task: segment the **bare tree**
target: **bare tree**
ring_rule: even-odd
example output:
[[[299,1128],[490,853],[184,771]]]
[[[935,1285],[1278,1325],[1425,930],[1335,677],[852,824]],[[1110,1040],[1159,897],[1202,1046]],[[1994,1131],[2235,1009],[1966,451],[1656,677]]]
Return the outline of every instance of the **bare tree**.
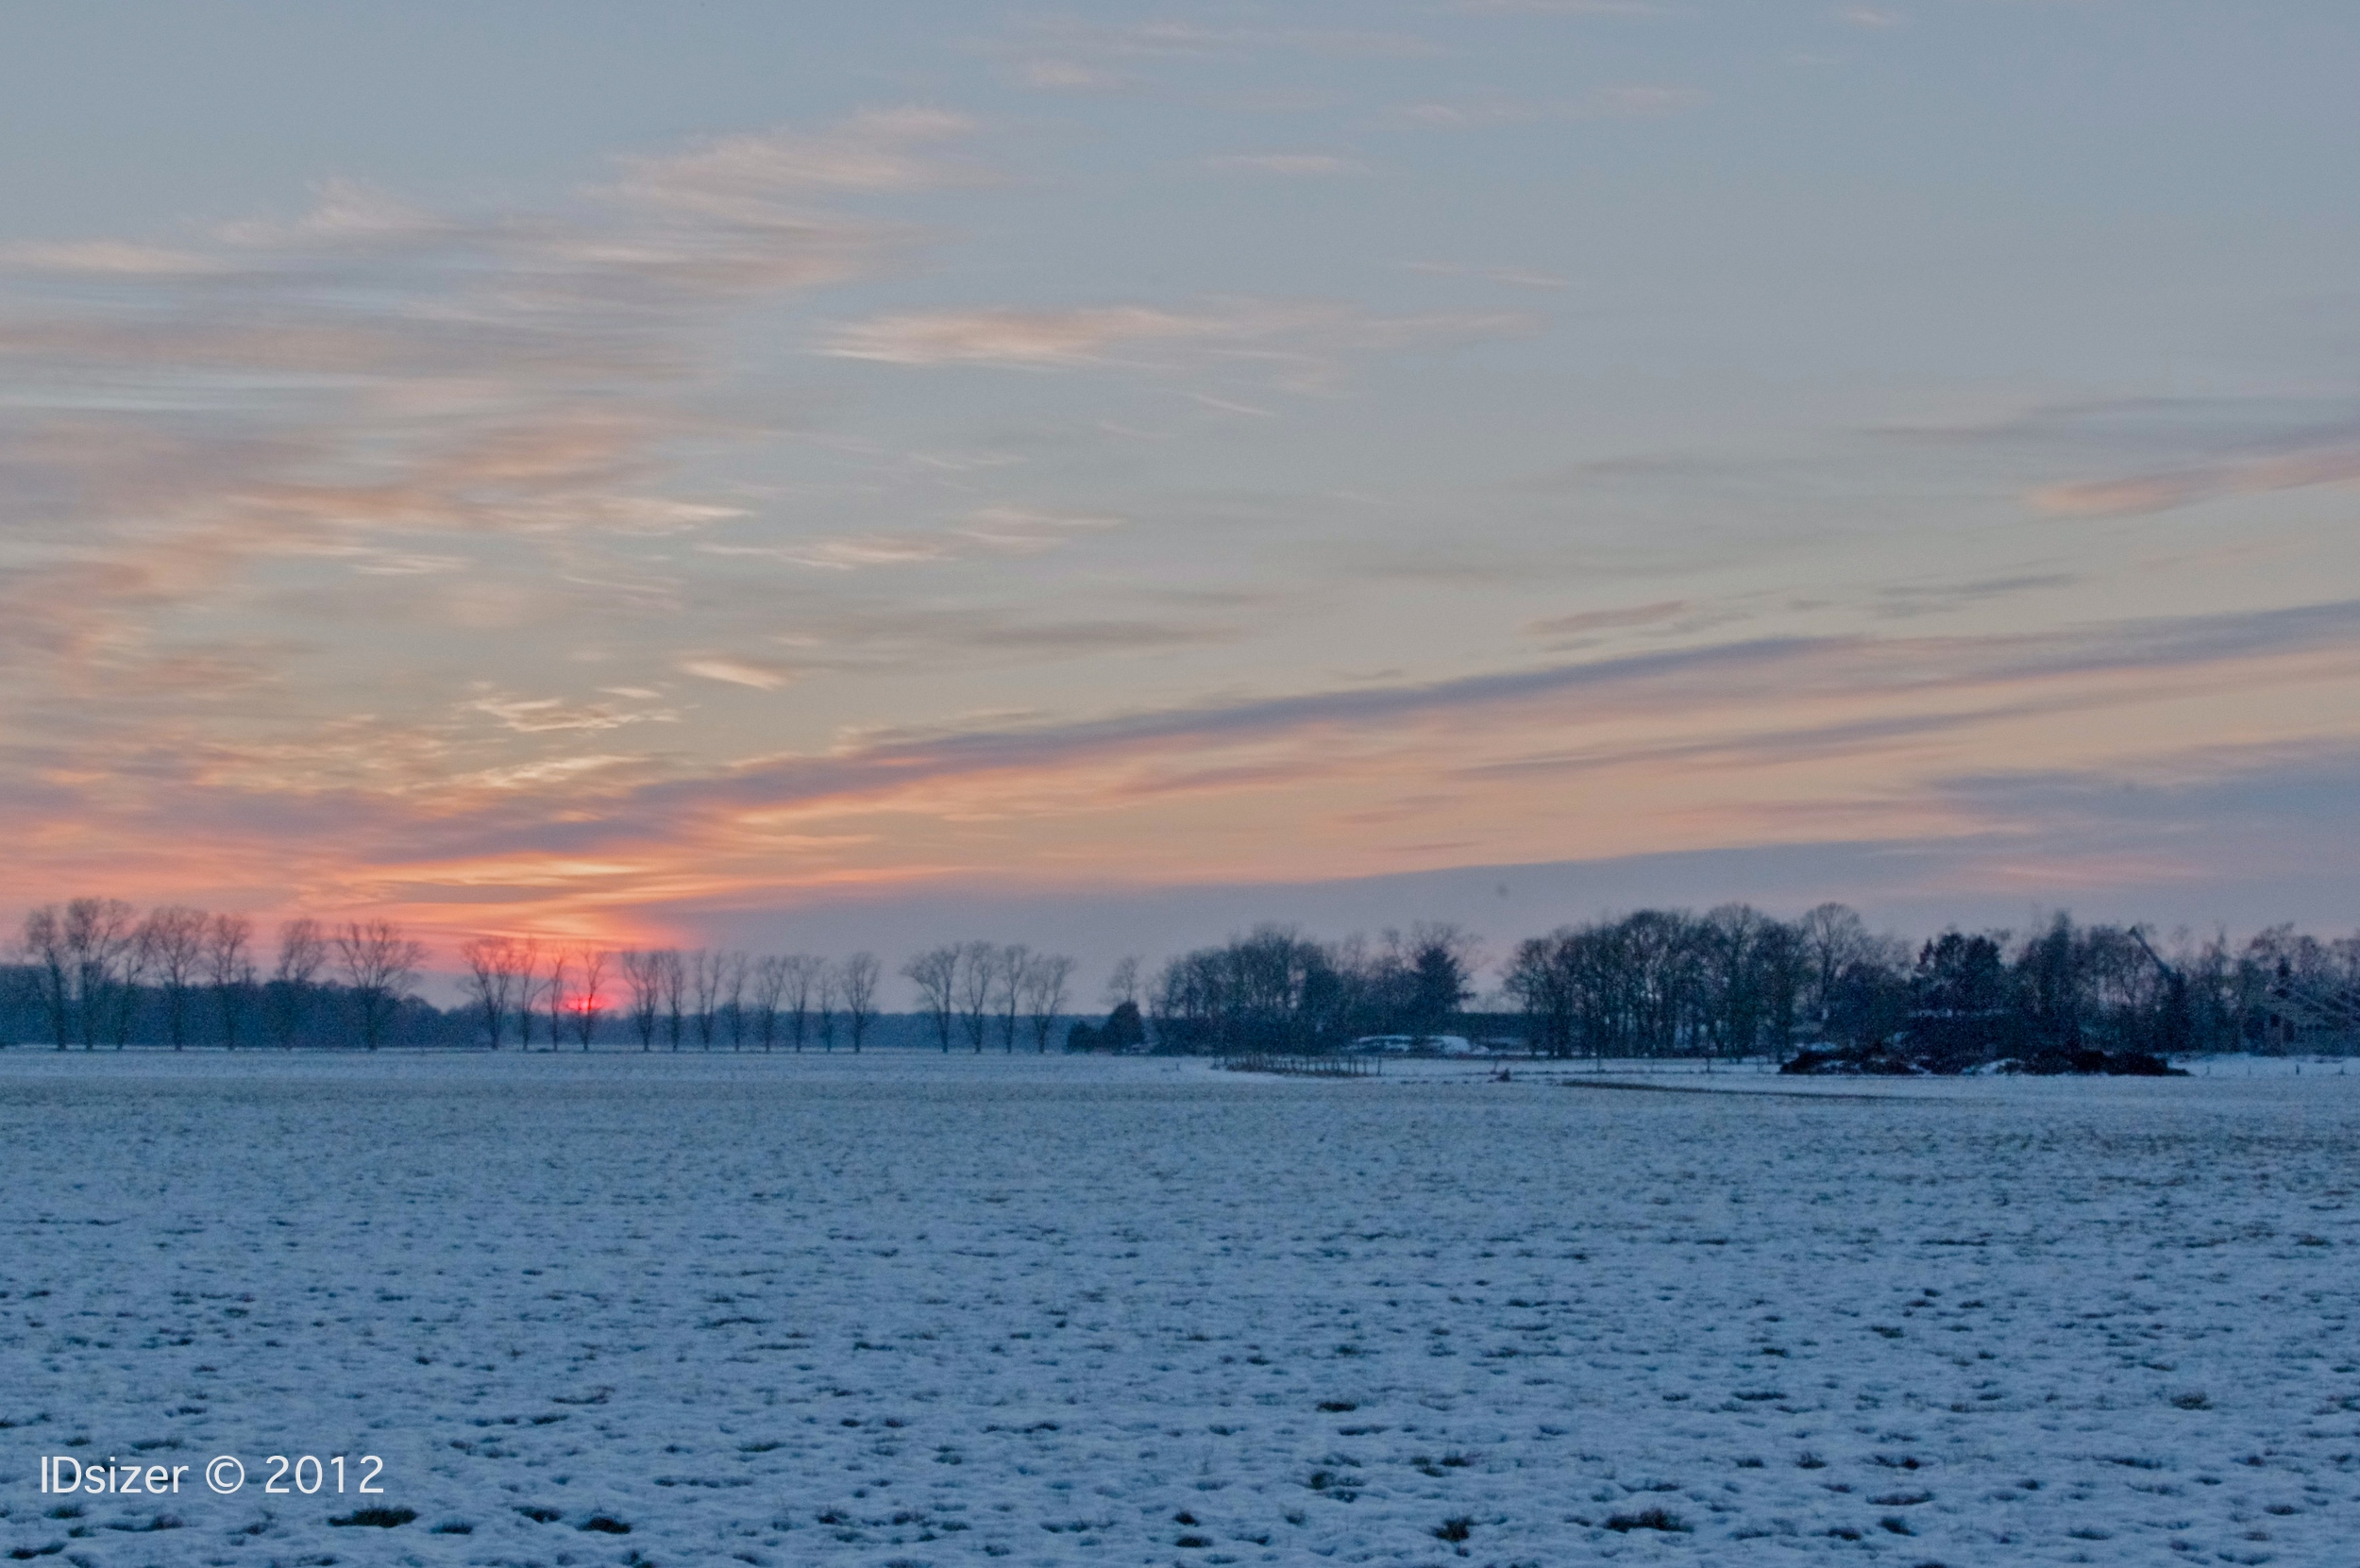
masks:
[[[942,1053],[949,1054],[953,1023],[957,1014],[957,979],[960,968],[961,949],[947,945],[916,955],[903,966],[902,972],[918,989],[922,1008],[936,1031]]]
[[[1116,963],[1110,973],[1104,994],[1105,1003],[1110,1011],[1127,1003],[1136,1008],[1139,1003],[1141,993],[1143,961],[1139,955],[1127,955]]]
[[[182,1050],[186,1043],[189,1000],[201,975],[210,917],[205,911],[183,905],[168,905],[152,910],[142,924],[140,937],[160,982],[165,1003],[167,1037],[175,1051]]]
[[[541,952],[538,938],[528,937],[515,944],[516,980],[514,993],[520,1050],[530,1051],[535,1008],[541,993],[540,967]]]
[[[553,948],[550,953],[543,993],[543,1003],[547,1015],[548,1032],[551,1051],[556,1052],[563,1042],[565,1015],[570,999],[570,959],[565,949]]]
[[[116,970],[109,994],[108,1019],[110,1041],[116,1050],[124,1050],[132,1032],[144,982],[158,965],[160,934],[144,919],[132,924],[127,937],[119,950]]]
[[[359,1010],[366,1049],[377,1051],[395,1009],[429,955],[423,944],[406,936],[396,923],[383,918],[367,920],[348,920],[334,938],[337,954]]]
[[[1014,944],[1000,949],[994,959],[993,978],[997,988],[995,1014],[1001,1025],[1004,1054],[1011,1054],[1025,991],[1026,972],[1031,961],[1030,949],[1022,944]]]
[[[781,1005],[790,981],[789,959],[770,954],[760,958],[752,967],[750,987],[757,1036],[765,1054],[771,1053],[775,1044]]]
[[[582,1050],[589,1050],[603,1009],[604,996],[603,988],[610,954],[604,950],[584,947],[577,954],[578,979],[573,1015],[575,1029]]]
[[[800,1054],[803,1049],[807,1036],[813,1001],[824,967],[821,960],[804,954],[793,954],[781,959],[784,1002],[794,1050]]]
[[[76,1029],[74,959],[65,936],[65,924],[56,904],[37,908],[26,915],[22,946],[37,970],[39,990],[58,1050],[65,1052]]]
[[[1808,971],[1806,1007],[1824,1031],[1839,980],[1848,966],[1873,957],[1878,944],[1857,913],[1842,903],[1830,902],[1813,907],[1801,918],[1796,928]]]
[[[837,976],[823,961],[816,965],[813,990],[813,1019],[824,1051],[832,1054],[835,1034]]]
[[[879,962],[873,953],[860,951],[844,959],[837,972],[837,991],[847,1021],[853,1054],[861,1053],[865,1034],[875,1015],[874,1006],[880,969]]]
[[[236,1050],[244,1007],[256,980],[256,969],[249,953],[253,926],[250,917],[226,913],[213,915],[206,930],[205,972],[213,991],[221,1020],[225,1049]]]
[[[298,917],[283,921],[279,931],[278,958],[272,980],[265,990],[266,1017],[275,1043],[287,1050],[294,1049],[310,1008],[312,987],[328,958],[328,940],[320,923],[311,917]]]
[[[750,960],[744,953],[732,953],[721,955],[723,969],[721,986],[733,1051],[742,1050],[746,1035],[745,997],[750,976]]]
[[[468,971],[462,984],[468,997],[481,1011],[490,1049],[497,1052],[501,1046],[517,972],[516,944],[507,936],[472,937],[462,944],[458,952]]]
[[[988,1028],[1000,965],[1000,950],[990,942],[971,941],[961,950],[957,991],[960,1019],[973,1053],[981,1054]]]
[[[724,977],[725,954],[706,949],[698,949],[686,956],[688,984],[692,992],[695,1020],[701,1048],[709,1052],[714,1044],[719,1002]]]
[[[77,898],[66,903],[61,923],[61,937],[73,981],[75,1008],[80,1039],[86,1051],[93,1049],[113,1013],[110,1004],[118,989],[129,990],[136,983],[142,959],[136,949],[135,910],[123,901],[104,898]]]
[[[676,1053],[682,1049],[688,986],[687,965],[679,950],[666,949],[654,954],[659,963],[664,1007],[670,1049]]]
[[[1045,1054],[1048,1038],[1056,1020],[1066,1006],[1074,960],[1067,955],[1034,954],[1024,968],[1022,978],[1024,1003],[1036,1043],[1037,1053]]]
[[[666,995],[666,969],[662,951],[629,950],[622,956],[624,978],[630,996],[630,1016],[633,1031],[641,1040],[643,1053],[651,1051]]]

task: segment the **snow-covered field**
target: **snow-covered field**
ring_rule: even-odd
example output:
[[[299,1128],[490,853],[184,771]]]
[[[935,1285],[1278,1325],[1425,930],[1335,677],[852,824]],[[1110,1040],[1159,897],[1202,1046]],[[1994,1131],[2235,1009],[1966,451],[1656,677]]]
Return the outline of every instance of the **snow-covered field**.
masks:
[[[1340,1082],[1223,1074],[1195,1063],[1015,1058],[111,1056],[1,1054],[0,1551],[86,1564],[447,1563],[1456,1562],[2309,1563],[2360,1562],[2360,1076],[1885,1085],[1579,1087],[1477,1067]],[[177,1497],[84,1497],[76,1515],[38,1491],[43,1456],[191,1466]],[[382,1457],[383,1496],[262,1494],[270,1454]],[[243,1458],[245,1490],[216,1497],[199,1478],[214,1454]],[[392,1528],[330,1524],[365,1503],[416,1513]]]

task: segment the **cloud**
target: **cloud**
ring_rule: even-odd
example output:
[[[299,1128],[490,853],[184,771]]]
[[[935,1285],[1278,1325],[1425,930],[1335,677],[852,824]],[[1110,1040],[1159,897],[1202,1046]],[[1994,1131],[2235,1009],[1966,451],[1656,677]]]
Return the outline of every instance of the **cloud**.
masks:
[[[2156,618],[1999,636],[1758,638],[1414,682],[1369,683],[1155,706],[1076,720],[1004,711],[932,726],[850,731],[827,745],[725,765],[583,749],[578,729],[546,755],[475,758],[464,730],[390,726],[370,715],[277,747],[152,745],[65,792],[11,791],[0,818],[28,852],[15,874],[57,876],[66,823],[135,855],[146,878],[212,875],[247,886],[260,868],[304,887],[313,907],[504,900],[537,921],[594,930],[651,902],[757,905],[806,890],[969,881],[1240,881],[1432,864],[1838,839],[1908,846],[2008,830],[2007,809],[1964,786],[1995,755],[2084,775],[2154,771],[2218,746],[2203,715],[2235,712],[2246,749],[2352,746],[2347,720],[2317,699],[2360,676],[2360,603],[2332,602],[2262,613]],[[1014,610],[940,618],[910,607],[871,629],[910,648],[1146,649],[1153,623],[1043,618]],[[585,706],[488,690],[467,717],[497,726],[577,723]],[[776,675],[790,666],[718,651],[685,655]],[[70,860],[89,885],[110,861],[93,851]],[[42,777],[21,748],[0,743],[7,767]],[[1382,819],[1415,825],[1396,841],[1371,831]]]
[[[1903,25],[1908,20],[1902,13],[1886,8],[1863,6],[1855,6],[1839,9],[1835,13],[1838,20],[1859,27],[1882,30]]]
[[[2029,498],[2037,509],[2060,515],[2100,517],[2155,514],[2228,497],[2360,482],[2360,441],[2111,479],[2053,484],[2035,490]]]
[[[797,673],[790,668],[770,662],[753,660],[733,655],[704,655],[683,658],[677,666],[683,672],[705,680],[767,691],[781,688],[792,683]]]
[[[812,195],[918,191],[948,183],[954,173],[930,151],[970,135],[975,124],[964,115],[939,110],[913,107],[862,112],[817,134],[784,129],[720,137],[687,150],[659,155],[631,155],[617,160],[617,178],[598,194],[645,208],[734,224],[770,225],[791,210],[790,202]]]
[[[711,542],[699,545],[700,552],[716,556],[763,559],[833,571],[850,571],[871,567],[907,565],[946,560],[955,553],[954,542],[940,536],[907,532],[865,534],[816,539],[793,544],[765,547],[740,546]]]
[[[492,692],[464,703],[464,711],[484,715],[517,733],[600,733],[636,723],[673,721],[678,715],[666,711],[618,711],[611,704],[576,704],[560,698],[530,699]],[[633,694],[651,699],[654,693]]]
[[[899,194],[972,177],[942,156],[972,129],[959,115],[922,108],[864,112],[820,129],[780,129],[616,160],[615,178],[551,211],[440,215],[350,181],[329,180],[296,221],[223,225],[202,247],[168,249],[101,241],[0,251],[0,368],[11,384],[11,421],[0,443],[0,514],[13,544],[0,579],[0,665],[34,685],[72,680],[140,690],[179,608],[222,593],[266,563],[328,562],[368,576],[462,576],[497,536],[542,541],[554,585],[575,593],[640,591],[598,540],[655,539],[738,517],[739,506],[671,490],[675,448],[750,433],[706,389],[716,322],[747,304],[875,271],[918,240],[914,232],[842,208],[847,197]]]
[[[1385,317],[1332,302],[1216,301],[1188,312],[1132,305],[1051,310],[991,308],[898,314],[843,326],[825,341],[818,352],[834,357],[917,367],[976,366],[1036,370],[1064,370],[1112,365],[1152,370],[1217,363],[1260,365],[1283,384],[1306,390],[1329,380],[1345,355],[1403,349],[1424,343],[1526,335],[1540,324],[1529,314],[1446,312]]]
[[[2026,505],[2053,515],[2100,517],[2149,514],[2223,498],[2353,482],[2360,478],[2360,407],[2349,397],[2259,394],[2246,396],[2149,397],[2034,404],[1994,416],[1880,428],[1874,435],[1924,447],[1973,449],[2001,456],[2017,464],[2017,479]],[[2078,477],[2056,480],[2061,470]]]
[[[834,334],[820,351],[834,357],[905,365],[981,364],[1025,368],[1065,368],[1099,362],[1117,346],[1202,337],[1219,329],[1207,320],[1143,307],[1108,307],[1060,311],[992,309],[901,314],[847,326]]]
[[[1077,537],[1121,527],[1124,520],[1117,516],[1049,512],[1004,505],[981,508],[967,516],[958,532],[992,549],[1020,554],[1034,554],[1056,548]]]
[[[1757,745],[1788,732],[1790,745],[1824,756],[1845,742],[1971,728],[1998,717],[2119,706],[2124,676],[2176,689],[2196,670],[2328,652],[2360,671],[2360,600],[2250,614],[2132,621],[2045,634],[1907,639],[1832,637],[1756,639],[1406,684],[1363,687],[1155,710],[1051,725],[873,732],[832,753],[757,760],[722,776],[649,784],[612,803],[610,820],[668,820],[675,813],[747,809],[878,809],[891,801],[1013,775],[1078,774],[1171,757],[1199,768],[1239,748],[1284,743],[1296,749],[1290,778],[1345,767],[1354,740],[1427,747],[1438,724],[1454,733],[1544,733],[1539,723],[1579,726],[1684,715],[1711,732],[1690,747],[1744,749],[1727,722],[1734,715],[1759,715]],[[1583,766],[1640,766],[1673,756],[1653,740],[1640,747],[1586,749]],[[1796,718],[1817,701],[1897,705],[1829,727]]]

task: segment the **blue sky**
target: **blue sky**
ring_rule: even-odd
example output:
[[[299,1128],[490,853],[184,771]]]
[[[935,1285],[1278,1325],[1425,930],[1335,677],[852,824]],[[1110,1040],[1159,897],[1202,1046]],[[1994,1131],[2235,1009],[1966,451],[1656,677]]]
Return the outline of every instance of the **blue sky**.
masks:
[[[1339,929],[1453,912],[1500,939],[1652,898],[1850,899],[1895,920],[2015,919],[2041,905],[2180,921],[2353,923],[2351,763],[2360,747],[2360,397],[2351,8],[2020,0],[1855,6],[1463,0],[1461,4],[1160,8],[105,5],[15,12],[1,65],[0,269],[0,897],[25,905],[83,889],[278,913],[393,911],[443,939],[478,930],[682,941],[1054,936],[1091,960],[1217,937],[1249,909]],[[1496,885],[1505,868],[1545,891],[1507,914],[1443,889]]]

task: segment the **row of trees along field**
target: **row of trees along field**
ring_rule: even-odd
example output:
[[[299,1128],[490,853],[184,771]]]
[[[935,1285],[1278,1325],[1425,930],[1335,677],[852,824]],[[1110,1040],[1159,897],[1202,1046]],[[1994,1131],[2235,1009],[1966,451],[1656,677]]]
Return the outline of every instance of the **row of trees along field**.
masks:
[[[306,917],[281,925],[274,968],[262,971],[250,918],[177,906],[159,907],[143,917],[120,899],[82,898],[33,910],[24,921],[17,978],[58,1049],[160,1039],[177,1048],[195,1041],[236,1047],[265,1042],[283,1047],[357,1038],[371,1049],[395,1038],[410,1038],[442,1016],[410,993],[427,951],[392,921],[372,919],[331,925]]]
[[[1426,926],[1370,942],[1319,943],[1288,927],[1272,927],[1170,960],[1150,992],[1155,1050],[1193,1053],[1321,1053],[1373,1034],[1432,1035],[1469,1025],[1556,1057],[1788,1057],[1808,1043],[1859,1051],[1905,1041],[1914,1054],[1950,1063],[2098,1050],[2165,1054],[2280,1044],[2290,986],[2317,995],[2360,997],[2360,936],[2324,942],[2281,925],[2236,948],[2224,936],[2176,939],[2167,957],[2138,928],[2076,924],[2062,913],[2031,934],[1947,932],[1917,946],[1870,931],[1852,909],[1829,902],[1788,922],[1740,903],[1707,911],[1651,910],[1569,927],[1520,942],[1500,968],[1501,987],[1515,1015],[1466,1016],[1475,946],[1455,926]]]
[[[1089,1049],[1211,1054],[1340,1052],[1365,1036],[1468,1033],[1556,1056],[1781,1057],[1808,1044],[1860,1051],[1904,1040],[1917,1056],[1958,1062],[2095,1049],[2170,1054],[2292,1043],[2302,997],[2360,1013],[2360,936],[2326,942],[2280,925],[2243,943],[2179,936],[2161,953],[2139,928],[2076,924],[2063,914],[2027,936],[1951,931],[1914,946],[1870,931],[1853,910],[1831,902],[1788,922],[1738,903],[1704,912],[1649,909],[1520,941],[1498,969],[1506,1012],[1468,1013],[1482,955],[1468,933],[1441,923],[1328,943],[1279,925],[1172,957],[1150,982],[1133,958],[1115,969],[1103,1024],[1070,1019],[1072,958],[980,940],[928,949],[901,967],[919,1009],[903,1017],[879,1011],[883,966],[868,952],[838,959],[673,948],[626,952],[497,936],[461,944],[463,1006],[438,1010],[413,994],[428,951],[391,920],[285,920],[266,955],[247,916],[85,898],[35,909],[24,920],[18,964],[0,972],[0,1039],[41,1037],[62,1048],[125,1044],[545,1046],[780,1050],[922,1042],[943,1051]]]
[[[1856,1052],[1900,1044],[1916,1059],[1949,1066],[2011,1057],[2068,1056],[2087,1051],[2169,1054],[2289,1043],[2284,1016],[2301,994],[2333,998],[2360,995],[2360,936],[2326,943],[2280,925],[2235,948],[2223,934],[2200,941],[2182,935],[2166,957],[2137,926],[2077,925],[2064,913],[2029,934],[1947,932],[1915,947],[1868,931],[1853,910],[1827,903],[1788,923],[1744,905],[1726,905],[1703,915],[1656,910],[1561,930],[1520,944],[1505,973],[1506,988],[1526,1012],[1535,1047],[1553,1055],[1785,1055],[1805,1040]]]
[[[380,1045],[587,1048],[599,1039],[666,1049],[864,1050],[879,1032],[882,963],[866,951],[838,959],[696,949],[615,950],[501,936],[474,937],[460,944],[462,1006],[439,1010],[414,995],[429,951],[393,921],[290,919],[278,926],[275,954],[261,953],[251,918],[171,905],[143,914],[119,899],[83,898],[33,910],[23,924],[18,965],[0,973],[0,1041],[29,1034],[27,1014],[58,1050],[144,1043],[228,1047]],[[1073,960],[1020,946],[972,942],[921,953],[903,969],[926,1003],[929,1030],[948,1050],[953,1030],[978,1052],[995,1033],[1003,1049],[1047,1050],[1067,1004]]]

